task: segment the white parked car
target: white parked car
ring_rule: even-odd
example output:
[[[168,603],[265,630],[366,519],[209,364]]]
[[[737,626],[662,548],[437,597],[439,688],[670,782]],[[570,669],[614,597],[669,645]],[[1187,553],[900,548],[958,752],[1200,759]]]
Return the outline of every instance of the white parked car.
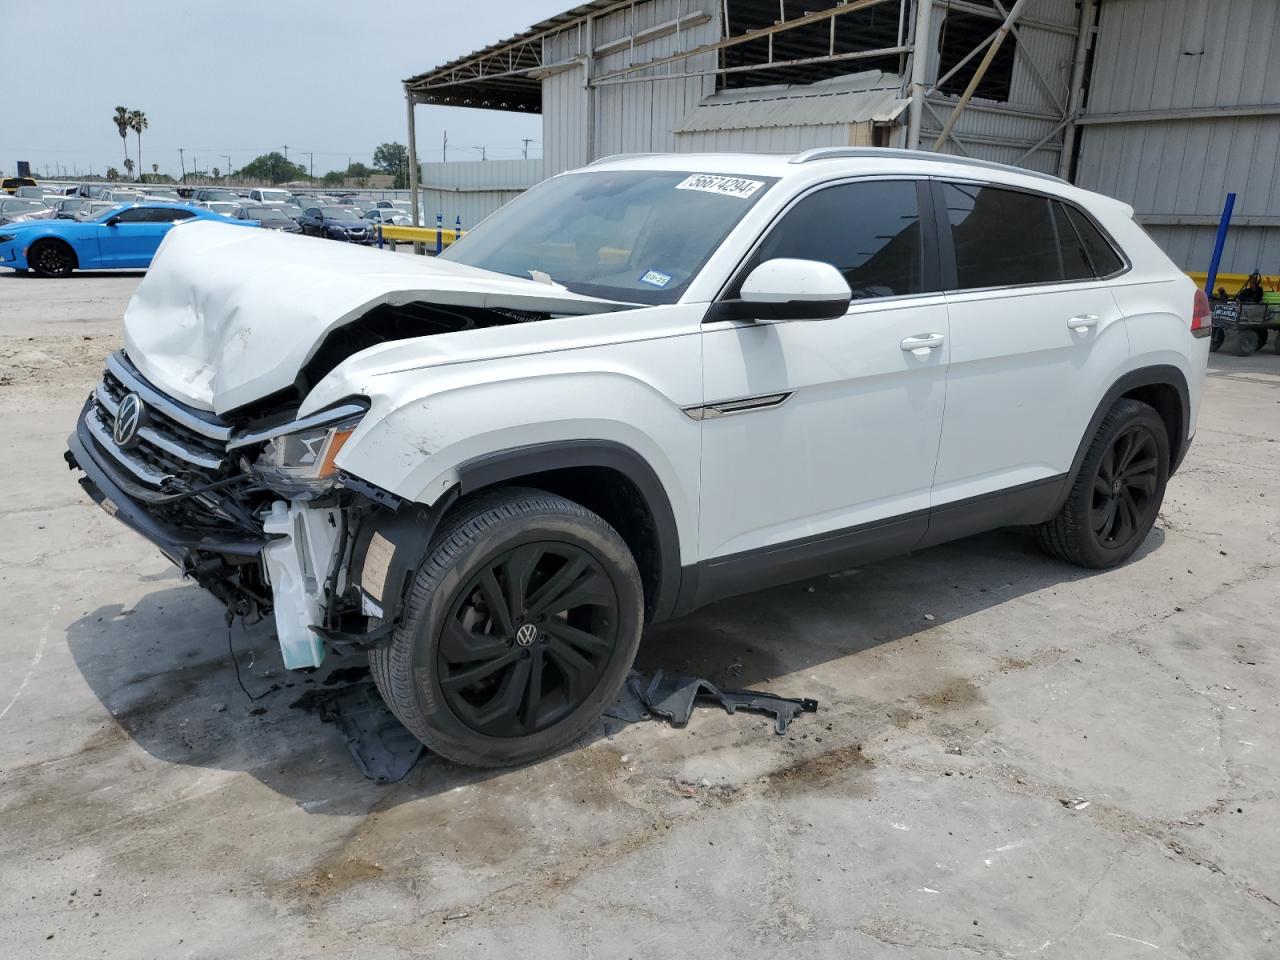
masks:
[[[248,199],[257,205],[281,206],[290,201],[292,195],[290,191],[282,189],[260,188],[255,188],[248,191]]]
[[[1126,561],[1146,538],[1194,431],[1210,343],[1207,301],[1134,221],[1128,205],[1025,170],[930,154],[840,147],[792,156],[680,155],[612,159],[550,179],[509,203],[435,260],[194,222],[169,234],[126,311],[124,343],[81,415],[69,449],[89,494],[242,617],[274,616],[286,667],[313,667],[330,651],[367,653],[382,696],[406,726],[437,752],[464,763],[501,766],[543,755],[579,736],[617,696],[646,626],[719,599],[1011,524],[1034,525],[1051,555],[1096,570]]]

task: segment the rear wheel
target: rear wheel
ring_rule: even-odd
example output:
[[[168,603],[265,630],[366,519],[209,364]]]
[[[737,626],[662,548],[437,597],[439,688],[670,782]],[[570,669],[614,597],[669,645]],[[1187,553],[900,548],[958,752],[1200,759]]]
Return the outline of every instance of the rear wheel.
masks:
[[[616,697],[635,656],[643,623],[643,592],[637,567],[624,541],[602,518],[573,502],[538,490],[510,488],[482,496],[450,518],[416,577],[403,622],[387,643],[369,652],[372,673],[386,703],[410,731],[435,752],[463,764],[491,767],[518,764],[550,753],[581,735]]]
[[[1256,330],[1245,328],[1239,328],[1236,332],[1236,338],[1234,348],[1235,355],[1242,357],[1251,355],[1258,350],[1260,339]]]
[[[46,239],[34,244],[28,254],[28,263],[39,277],[65,277],[70,275],[75,265],[74,253],[68,245],[60,240]]]
[[[1040,545],[1052,555],[1077,565],[1097,569],[1112,567],[1128,559],[1147,536],[1158,515],[1168,477],[1170,459],[1168,433],[1158,413],[1148,405],[1132,399],[1120,399],[1105,416],[1077,474],[1064,506],[1054,518],[1036,528]]]

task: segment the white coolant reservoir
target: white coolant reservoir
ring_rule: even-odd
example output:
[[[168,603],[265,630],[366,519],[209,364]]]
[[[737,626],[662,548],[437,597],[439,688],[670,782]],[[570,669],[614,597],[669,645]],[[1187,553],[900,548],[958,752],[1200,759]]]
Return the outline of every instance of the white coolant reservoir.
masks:
[[[338,518],[336,510],[309,508],[299,502],[274,501],[264,523],[264,533],[278,536],[262,550],[272,588],[276,628],[285,666],[290,669],[319,666],[325,655],[323,641],[309,628],[323,623],[324,584],[331,567],[338,536]]]

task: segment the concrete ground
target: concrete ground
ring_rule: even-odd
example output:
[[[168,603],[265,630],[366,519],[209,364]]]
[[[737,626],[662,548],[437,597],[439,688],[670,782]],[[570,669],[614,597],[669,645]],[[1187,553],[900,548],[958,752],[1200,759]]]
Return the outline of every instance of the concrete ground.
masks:
[[[118,320],[138,275],[31,280],[0,271],[0,409],[8,438],[0,475],[0,590],[7,599],[0,636],[0,957],[483,958],[798,956],[844,958],[1272,958],[1280,956],[1280,662],[1275,622],[1280,588],[1280,356],[1214,357],[1197,438],[1146,546],[1125,568],[1095,575],[1046,560],[1023,531],[1005,531],[719,605],[650,633],[644,663],[821,699],[821,709],[775,737],[764,717],[699,710],[686,731],[640,723],[517,771],[475,772],[426,757],[403,783],[381,788],[361,778],[334,728],[289,705],[326,678],[284,674],[268,633],[232,634],[251,693],[286,684],[255,705],[237,688],[219,608],[142,541],[87,502],[61,460],[64,438],[105,354],[117,344]]]

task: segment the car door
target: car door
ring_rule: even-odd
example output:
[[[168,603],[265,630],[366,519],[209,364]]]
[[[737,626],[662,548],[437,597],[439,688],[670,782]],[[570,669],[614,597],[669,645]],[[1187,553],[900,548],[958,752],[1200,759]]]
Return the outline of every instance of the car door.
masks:
[[[1085,213],[1073,205],[1037,192],[977,182],[937,181],[934,187],[950,319],[951,356],[947,382],[946,416],[938,455],[929,543],[1003,523],[1024,522],[1038,513],[1043,499],[1053,500],[1071,465],[1097,403],[1129,356],[1128,340],[1119,306],[1102,277],[1123,269],[1123,261]],[[1081,237],[1091,230],[1102,247],[1089,254]],[[974,497],[990,501],[981,511],[973,509]]]
[[[313,207],[306,209],[300,222],[306,235],[321,235],[322,214],[319,208]]]
[[[177,219],[184,219],[191,216],[189,211],[156,207],[131,207],[123,210],[97,228],[103,267],[124,268],[148,267],[162,239]]]
[[[824,185],[797,199],[772,226],[726,292],[730,299],[753,266],[777,257],[823,260],[838,267],[855,295],[844,317],[820,321],[715,321],[705,324],[703,337],[704,405],[689,413],[703,420],[703,460],[700,511],[701,594],[703,599],[820,572],[852,558],[865,559],[909,549],[923,536],[942,420],[948,351],[946,302],[940,288],[927,182],[885,177]]]

